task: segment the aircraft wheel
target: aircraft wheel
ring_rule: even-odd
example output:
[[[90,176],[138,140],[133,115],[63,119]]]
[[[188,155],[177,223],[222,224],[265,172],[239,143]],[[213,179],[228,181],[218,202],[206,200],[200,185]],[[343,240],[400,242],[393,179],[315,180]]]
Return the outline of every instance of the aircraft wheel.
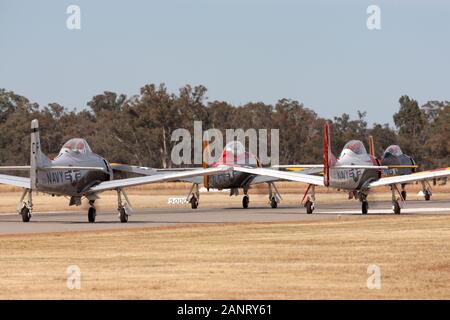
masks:
[[[128,215],[125,210],[124,208],[120,208],[119,210],[120,218],[120,222],[123,223],[127,223],[128,221]]]
[[[398,201],[395,201],[393,205],[394,214],[398,214],[397,215],[401,213],[401,209],[400,205]]]
[[[22,221],[25,222],[29,222],[31,218],[31,214],[29,208],[25,207],[24,206],[21,210],[20,215],[21,213]]]
[[[88,219],[89,223],[93,223],[95,222],[96,214],[96,209],[92,207],[90,207],[88,211]]]
[[[277,208],[277,202],[274,196],[273,198],[272,196],[271,201],[270,203],[272,208]]]
[[[314,210],[314,203],[308,200],[305,204],[306,209],[307,213],[308,214],[312,214]]]
[[[249,198],[246,194],[246,196],[244,196],[242,201],[242,205],[244,209],[247,209],[249,205]]]
[[[367,214],[368,212],[369,206],[368,201],[362,201],[362,214]]]
[[[424,197],[426,201],[430,201],[431,197],[431,195],[427,190],[424,195]]]
[[[406,191],[402,191],[401,194],[401,195],[404,201],[405,200],[406,200],[407,195]]]
[[[190,201],[191,205],[192,210],[193,209],[197,209],[198,207],[198,203],[199,205],[198,199],[196,197],[192,197]]]

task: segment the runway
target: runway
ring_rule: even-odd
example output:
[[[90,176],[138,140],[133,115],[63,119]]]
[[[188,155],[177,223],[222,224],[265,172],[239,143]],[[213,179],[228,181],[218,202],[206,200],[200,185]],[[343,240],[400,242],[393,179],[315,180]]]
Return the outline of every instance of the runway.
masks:
[[[23,223],[19,214],[6,214],[0,215],[0,235],[39,233],[68,232],[141,228],[207,224],[258,222],[294,222],[322,220],[334,220],[341,216],[357,217],[362,219],[372,216],[393,216],[390,201],[370,202],[369,215],[361,215],[359,202],[354,201],[341,203],[327,204],[319,204],[313,214],[307,215],[304,207],[294,206],[281,206],[275,209],[268,207],[258,207],[246,209],[238,208],[225,208],[221,209],[201,208],[193,211],[190,207],[182,208],[152,209],[134,211],[127,224],[120,223],[116,212],[98,212],[95,224],[87,223],[87,214],[83,212],[34,213],[30,223]],[[402,215],[450,214],[450,201],[446,200],[426,201],[410,201],[402,210]]]

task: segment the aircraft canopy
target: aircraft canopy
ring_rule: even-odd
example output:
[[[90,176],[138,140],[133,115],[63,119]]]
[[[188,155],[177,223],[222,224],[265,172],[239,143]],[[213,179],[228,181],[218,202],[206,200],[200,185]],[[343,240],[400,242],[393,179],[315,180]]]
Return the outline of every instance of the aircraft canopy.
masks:
[[[61,155],[61,153],[72,152],[81,153],[83,154],[92,153],[92,151],[89,145],[86,140],[79,138],[73,138],[66,142],[63,146],[60,152]]]
[[[358,140],[352,140],[348,142],[347,142],[343,148],[343,152],[345,150],[350,150],[356,154],[358,155],[367,154],[367,152],[362,142]]]
[[[398,145],[390,145],[385,151],[383,156],[384,156],[389,153],[395,156],[399,156],[403,154],[403,153],[401,149]]]

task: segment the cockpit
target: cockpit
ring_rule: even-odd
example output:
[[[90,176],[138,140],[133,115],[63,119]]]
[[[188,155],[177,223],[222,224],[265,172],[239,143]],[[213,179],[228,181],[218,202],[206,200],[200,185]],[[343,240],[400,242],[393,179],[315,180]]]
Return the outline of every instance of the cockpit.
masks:
[[[344,156],[347,149],[358,155],[368,154],[362,142],[358,140],[352,140],[348,142],[347,142],[343,148],[342,152],[340,157]]]
[[[250,165],[254,166],[257,165],[257,159],[253,154],[246,152],[244,145],[238,141],[231,141],[225,145],[224,152],[223,150],[222,158],[221,162],[225,164],[232,165],[236,164],[241,165]]]
[[[227,143],[224,150],[225,153],[235,155],[233,156],[238,156],[244,153],[245,153],[245,149],[241,142],[237,141],[232,141],[228,143]]]
[[[401,149],[398,145],[390,145],[385,151],[383,155],[384,158],[387,154],[390,154],[394,156],[401,156],[403,153]]]
[[[60,155],[66,153],[74,153],[83,154],[92,153],[92,151],[89,145],[86,140],[79,138],[73,138],[66,142],[63,146],[60,152]]]

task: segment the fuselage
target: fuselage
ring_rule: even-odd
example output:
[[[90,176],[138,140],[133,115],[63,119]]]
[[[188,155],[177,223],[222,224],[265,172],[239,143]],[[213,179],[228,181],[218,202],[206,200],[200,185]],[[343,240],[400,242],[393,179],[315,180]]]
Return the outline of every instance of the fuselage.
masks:
[[[352,191],[364,189],[370,182],[378,180],[381,176],[380,170],[377,168],[372,169],[354,168],[349,169],[333,168],[337,166],[353,165],[368,166],[378,166],[377,160],[366,152],[364,146],[360,141],[355,140],[349,142],[343,149],[338,159],[333,157],[333,161],[330,167],[330,187]]]
[[[245,151],[243,146],[240,142],[234,141],[226,145],[220,159],[209,166],[216,167],[221,165],[238,166],[243,166],[253,168],[258,167],[258,160],[253,154]],[[248,188],[256,176],[252,174],[232,171],[229,172],[208,177],[208,187],[216,189],[229,189]]]
[[[59,154],[51,163],[50,169],[38,170],[37,175],[37,183],[39,191],[56,195],[81,196],[91,187],[103,181],[113,180],[112,170],[108,162],[100,156],[92,152],[86,144],[85,150],[72,149],[63,147]],[[53,166],[67,166],[104,168],[102,170],[85,170],[51,169]],[[82,139],[78,139],[78,143],[83,143]]]

